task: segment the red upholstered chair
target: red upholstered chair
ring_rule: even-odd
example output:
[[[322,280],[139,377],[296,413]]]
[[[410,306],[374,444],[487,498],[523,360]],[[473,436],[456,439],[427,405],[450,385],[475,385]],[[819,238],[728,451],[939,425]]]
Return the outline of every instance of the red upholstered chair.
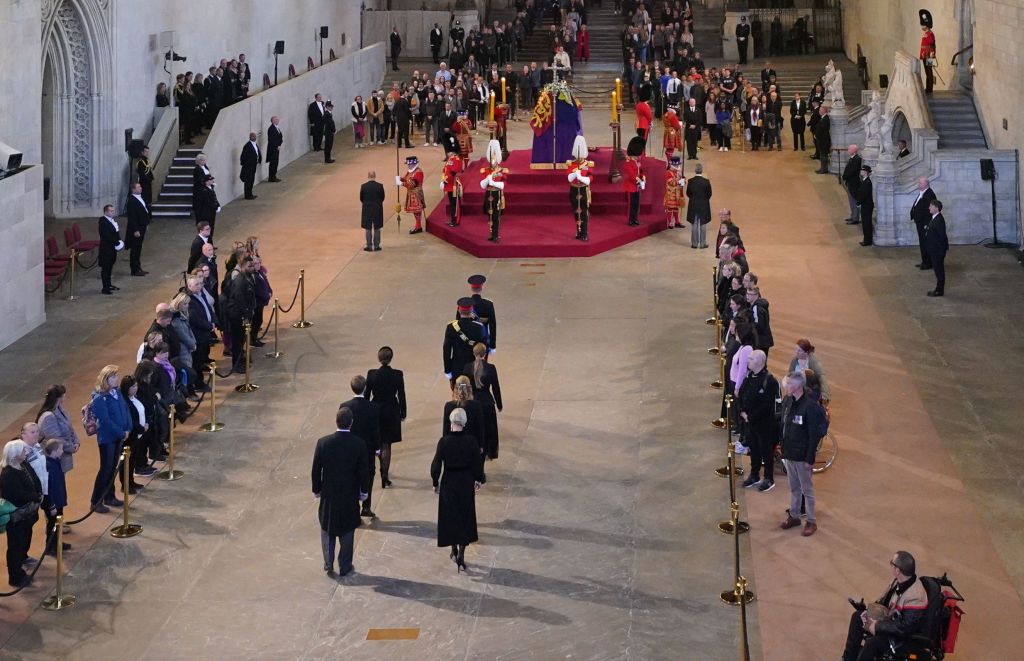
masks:
[[[315,66],[314,61],[312,57],[308,57],[307,60],[307,71],[310,71],[315,68]]]
[[[76,247],[76,244],[74,236],[73,231],[70,227],[66,227],[63,231],[66,248],[69,250]]]
[[[288,69],[288,75],[289,79],[296,77],[296,71],[293,64],[289,64]]]
[[[100,240],[84,240],[82,237],[81,228],[77,222],[72,224],[72,230],[76,245],[76,249],[80,252],[86,252],[97,248],[100,244]]]
[[[47,260],[57,262],[68,262],[71,258],[70,253],[59,253],[58,244],[56,238],[51,236],[46,238],[46,249],[45,256]]]
[[[269,76],[269,74],[265,73],[263,75],[263,84],[264,88],[268,88],[271,87],[271,80]]]
[[[332,61],[337,59],[334,51],[332,47],[330,50],[329,48],[329,59]]]

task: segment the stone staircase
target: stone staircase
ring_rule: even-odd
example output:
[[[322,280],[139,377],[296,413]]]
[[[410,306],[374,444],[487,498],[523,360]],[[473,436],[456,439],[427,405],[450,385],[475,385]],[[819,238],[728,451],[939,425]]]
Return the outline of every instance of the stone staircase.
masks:
[[[157,198],[152,205],[154,218],[170,218],[185,219],[190,218],[192,209],[193,172],[196,156],[201,152],[201,148],[189,147],[179,149],[176,153],[163,186]]]
[[[805,100],[815,84],[824,73],[824,68],[829,59],[833,60],[837,68],[842,71],[844,94],[847,108],[859,107],[862,87],[858,78],[855,64],[832,54],[794,57],[772,58],[772,65],[777,73],[777,78],[781,88],[783,100],[787,107],[792,100],[794,92],[799,92]],[[760,88],[760,72],[764,65],[764,60],[755,60],[751,59],[744,72],[756,87]]]
[[[939,149],[987,149],[983,129],[971,97],[968,93],[948,91],[937,91],[928,98],[928,105],[932,116],[934,127],[939,136],[938,145]]]
[[[723,7],[712,8],[708,7],[701,7],[692,2],[694,15],[694,48],[698,50],[705,61],[723,58],[723,47],[722,42],[725,11]],[[652,16],[656,21],[658,16]]]

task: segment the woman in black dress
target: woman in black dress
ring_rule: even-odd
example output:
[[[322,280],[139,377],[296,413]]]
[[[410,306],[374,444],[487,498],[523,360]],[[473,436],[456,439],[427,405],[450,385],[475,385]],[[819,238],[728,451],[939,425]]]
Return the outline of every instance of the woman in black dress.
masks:
[[[388,478],[391,460],[391,445],[402,441],[401,424],[406,417],[407,410],[403,371],[390,368],[390,363],[393,358],[393,350],[385,345],[378,352],[378,359],[381,364],[381,368],[369,370],[366,378],[367,386],[365,396],[380,407],[380,432],[382,444],[380,456],[381,480],[382,488],[389,488],[392,484]]]
[[[438,547],[451,547],[451,559],[457,564],[459,573],[466,568],[464,557],[466,546],[478,540],[475,506],[475,493],[482,484],[483,462],[477,440],[463,431],[467,420],[465,410],[455,408],[450,415],[451,432],[440,439],[430,469],[434,490],[439,495],[438,510]]]
[[[456,378],[452,399],[445,403],[442,422],[442,436],[451,434],[450,414],[457,409],[461,409],[466,413],[467,421],[464,427],[464,432],[477,440],[481,454],[483,454],[486,441],[486,436],[483,410],[480,402],[474,400],[472,387],[469,377],[461,375]],[[482,475],[482,482],[486,484],[486,474]]]
[[[500,387],[496,367],[487,362],[488,348],[484,343],[479,343],[474,346],[474,362],[465,367],[464,374],[471,378],[474,399],[479,402],[483,411],[484,439],[482,447],[487,458],[493,460],[498,457],[499,441],[497,419],[496,413],[502,411],[502,403]]]

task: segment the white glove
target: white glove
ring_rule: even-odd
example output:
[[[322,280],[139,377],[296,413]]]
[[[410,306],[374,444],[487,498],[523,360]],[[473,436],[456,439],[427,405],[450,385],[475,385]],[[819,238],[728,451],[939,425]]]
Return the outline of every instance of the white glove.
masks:
[[[115,250],[117,251],[121,251],[125,247],[123,241],[118,241],[118,242],[115,246]]]
[[[442,181],[439,186],[441,191],[444,191],[445,187],[445,183]]]
[[[220,213],[221,212],[221,208],[219,205],[216,210],[216,213]]]
[[[402,180],[400,176],[396,174],[395,178],[395,182],[396,186],[398,186],[402,185]]]
[[[685,187],[686,183],[686,179],[684,178],[680,178],[677,182],[677,184],[681,187]]]
[[[590,185],[591,181],[591,178],[586,176],[580,175],[578,175],[577,178],[579,182],[585,185]]]
[[[480,181],[480,185],[481,189],[486,189],[491,182],[491,178],[489,174],[488,176],[483,179]]]
[[[490,348],[489,350],[489,354],[497,353],[496,352],[496,348]]]
[[[639,190],[643,191],[644,189],[645,191],[646,182],[645,180],[641,180],[638,185]]]
[[[568,182],[572,182],[576,181],[579,177],[579,176],[578,172],[573,172],[569,173],[568,178]]]
[[[452,376],[452,373],[445,373],[445,377],[450,380],[451,380]]]

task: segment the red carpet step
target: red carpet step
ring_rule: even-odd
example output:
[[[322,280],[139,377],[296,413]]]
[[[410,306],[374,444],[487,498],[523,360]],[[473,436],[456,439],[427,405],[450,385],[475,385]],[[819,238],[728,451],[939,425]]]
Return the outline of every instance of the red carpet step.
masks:
[[[620,184],[613,184],[607,179],[612,153],[610,147],[591,151],[590,158],[595,162],[597,172],[591,187],[592,200],[588,242],[575,240],[576,227],[565,170],[539,170],[530,168],[530,150],[513,151],[502,165],[510,170],[506,187],[506,208],[502,219],[500,244],[488,241],[489,232],[483,208],[483,192],[479,186],[484,159],[471,162],[468,171],[462,175],[464,191],[461,222],[458,227],[448,227],[446,198],[428,215],[427,232],[475,256],[485,258],[531,258],[588,257],[625,245],[666,229],[663,204],[665,163],[659,159],[643,158],[643,166],[647,175],[647,189],[641,193],[640,226],[627,226],[628,210],[627,197]]]

